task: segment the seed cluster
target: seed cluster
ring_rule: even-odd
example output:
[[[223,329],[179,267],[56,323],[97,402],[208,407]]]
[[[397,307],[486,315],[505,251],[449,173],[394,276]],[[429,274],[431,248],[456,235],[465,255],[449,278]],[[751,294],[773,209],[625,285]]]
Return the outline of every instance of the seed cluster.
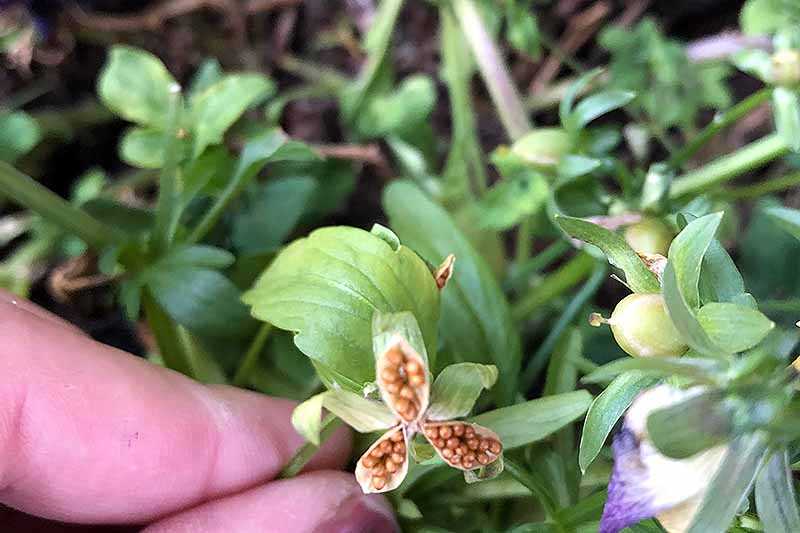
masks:
[[[361,465],[369,471],[371,484],[374,489],[380,491],[390,482],[393,475],[401,469],[406,459],[406,447],[402,431],[398,430],[378,443],[369,453],[362,458]]]
[[[468,424],[456,423],[455,424],[425,425],[424,432],[431,444],[436,447],[441,456],[452,466],[468,470],[492,463],[502,451],[502,444],[493,437],[479,435],[474,428]]]
[[[416,419],[420,411],[421,402],[416,390],[426,384],[425,370],[421,362],[416,358],[405,355],[397,346],[389,350],[385,356],[385,362],[379,376],[384,390],[388,393],[389,401],[394,409],[402,417],[405,422],[410,422]]]

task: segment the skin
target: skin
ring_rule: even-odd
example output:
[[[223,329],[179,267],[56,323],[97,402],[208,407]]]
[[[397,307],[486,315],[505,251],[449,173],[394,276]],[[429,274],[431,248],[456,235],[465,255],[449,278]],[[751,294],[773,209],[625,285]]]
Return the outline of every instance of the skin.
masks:
[[[324,531],[361,532],[398,530],[388,503],[379,495],[364,496],[351,474],[333,471],[344,466],[350,457],[351,435],[343,429],[328,440],[299,477],[287,480],[273,480],[303,441],[289,423],[294,403],[230,387],[201,385],[177,373],[153,365],[140,358],[93,341],[76,328],[30,303],[0,290],[0,500],[0,524],[24,524],[23,531],[77,531],[49,521],[89,524],[130,524],[151,533],[238,531],[305,532]]]

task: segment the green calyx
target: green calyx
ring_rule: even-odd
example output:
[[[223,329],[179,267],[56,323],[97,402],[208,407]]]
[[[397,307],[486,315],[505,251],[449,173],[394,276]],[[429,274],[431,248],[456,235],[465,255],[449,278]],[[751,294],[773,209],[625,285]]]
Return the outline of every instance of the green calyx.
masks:
[[[678,357],[687,351],[688,347],[684,342],[669,316],[663,298],[660,294],[631,294],[619,302],[613,312],[610,319],[606,321],[610,326],[615,339],[621,348],[630,355],[636,357]]]
[[[640,253],[667,255],[669,247],[674,235],[670,229],[665,223],[658,219],[649,217],[643,219],[637,223],[627,227],[624,232],[625,239],[632,249]]]

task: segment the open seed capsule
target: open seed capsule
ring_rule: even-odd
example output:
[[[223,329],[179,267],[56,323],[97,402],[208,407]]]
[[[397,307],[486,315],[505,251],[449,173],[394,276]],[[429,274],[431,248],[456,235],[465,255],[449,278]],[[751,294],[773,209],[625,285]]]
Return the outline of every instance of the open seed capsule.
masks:
[[[405,340],[398,336],[388,346],[384,352],[376,361],[376,372],[378,385],[385,402],[402,421],[409,423],[419,419],[427,408],[428,404],[429,388],[426,365],[422,358]]]
[[[390,430],[379,438],[360,458],[356,467],[355,475],[364,493],[386,492],[398,487],[406,475],[408,468],[408,462],[406,437],[401,427],[397,427]]]
[[[492,463],[501,455],[503,448],[499,437],[492,431],[487,428],[473,424],[461,422],[429,422],[424,425],[423,432],[430,443],[445,462],[451,466],[463,470],[471,470]]]

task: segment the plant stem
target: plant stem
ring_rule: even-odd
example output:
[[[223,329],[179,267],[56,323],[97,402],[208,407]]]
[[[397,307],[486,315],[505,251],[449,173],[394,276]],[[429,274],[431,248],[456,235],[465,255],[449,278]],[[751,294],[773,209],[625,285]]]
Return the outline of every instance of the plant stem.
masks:
[[[548,275],[540,284],[533,287],[512,307],[513,318],[517,321],[522,321],[534,311],[548,302],[571,288],[587,276],[595,267],[596,261],[587,253],[579,253],[556,271]]]
[[[288,54],[281,57],[278,62],[280,68],[294,75],[318,86],[323,87],[332,92],[337,93],[345,87],[350,81],[347,77],[335,70],[325,66],[310,62],[300,58]]]
[[[741,199],[756,198],[768,194],[785,190],[800,185],[800,172],[796,172],[788,175],[779,177],[745,186],[724,189],[721,195],[728,199]]]
[[[711,139],[724,129],[748,114],[754,109],[769,99],[772,93],[772,89],[768,87],[756,92],[721,114],[717,114],[709,124],[700,132],[683,148],[674,155],[669,162],[670,166],[677,169],[683,167],[693,155]]]
[[[280,479],[292,478],[298,474],[310,460],[319,448],[319,447],[307,441],[294,455],[282,470],[278,477]],[[320,446],[341,426],[342,422],[339,418],[332,414],[328,414],[323,420],[321,424],[320,439]]]
[[[0,161],[0,193],[12,201],[36,213],[65,231],[75,234],[93,248],[98,249],[124,240],[124,236],[60,197],[30,177],[20,172],[7,163]]]
[[[167,367],[182,373],[190,377],[195,378],[190,359],[181,343],[176,325],[154,298],[148,289],[144,289],[141,295],[143,307],[147,321],[154,336],[164,363]]]
[[[504,469],[517,481],[530,490],[533,495],[537,498],[545,511],[546,515],[552,520],[556,518],[557,507],[555,502],[551,497],[548,488],[543,481],[507,457],[504,457]]]
[[[673,181],[670,192],[670,198],[675,199],[683,196],[695,194],[705,191],[718,184],[724,182],[748,171],[759,167],[787,153],[789,149],[783,139],[778,134],[771,134],[745,146],[733,153],[719,158],[693,171],[687,173]]]
[[[504,63],[497,46],[489,34],[478,10],[473,0],[454,0],[452,4],[464,34],[468,40],[480,72],[499,115],[501,121],[510,139],[515,141],[532,129],[525,107]]]
[[[513,265],[512,269],[504,284],[504,289],[508,291],[515,291],[520,289],[530,278],[534,274],[539,272],[564,255],[571,247],[567,240],[559,239],[537,254],[533,257],[520,264]]]
[[[530,258],[531,252],[532,237],[534,222],[533,216],[526,216],[520,223],[517,229],[515,264],[522,264]]]
[[[248,385],[249,378],[258,361],[259,356],[267,340],[272,329],[271,323],[263,323],[253,339],[238,368],[233,380],[233,385],[240,387],[244,387]]]
[[[156,251],[162,253],[170,248],[180,214],[180,203],[177,182],[178,165],[180,160],[179,139],[179,125],[182,106],[182,99],[179,85],[171,88],[169,113],[166,124],[168,126],[164,137],[165,159],[159,178],[159,188],[152,237],[153,246]]]
[[[605,280],[609,269],[605,263],[599,263],[593,273],[577,294],[573,297],[533,356],[529,360],[520,380],[523,393],[532,387],[545,365],[553,349],[565,330],[573,321],[577,314],[597,291]]]

